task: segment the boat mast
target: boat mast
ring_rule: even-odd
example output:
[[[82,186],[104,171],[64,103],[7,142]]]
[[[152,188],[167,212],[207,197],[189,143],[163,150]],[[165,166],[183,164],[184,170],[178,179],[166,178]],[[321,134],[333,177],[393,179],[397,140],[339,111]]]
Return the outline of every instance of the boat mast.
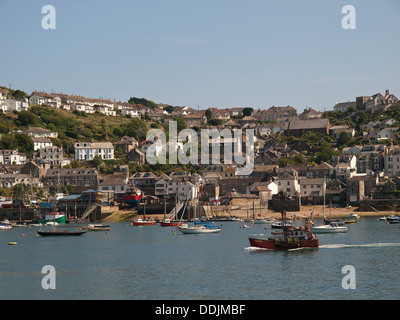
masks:
[[[323,212],[324,224],[325,222],[325,187],[326,189],[325,175],[324,175],[323,190]]]
[[[54,193],[54,205],[53,222],[53,233],[55,230],[55,218],[57,210],[57,206],[56,208],[57,202],[56,197],[57,191],[57,187],[59,183],[59,176],[60,172],[59,170],[61,169],[57,168],[58,172],[57,173],[57,183],[55,184]]]
[[[164,190],[164,219],[166,219],[166,194]]]

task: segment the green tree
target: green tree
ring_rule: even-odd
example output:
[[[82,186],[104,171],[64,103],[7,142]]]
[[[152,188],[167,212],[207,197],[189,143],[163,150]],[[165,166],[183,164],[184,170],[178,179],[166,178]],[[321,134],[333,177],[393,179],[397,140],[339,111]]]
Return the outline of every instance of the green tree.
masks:
[[[293,162],[294,160],[295,164],[306,164],[306,158],[303,156],[305,155],[299,154],[293,157]]]
[[[6,149],[13,150],[17,148],[17,142],[15,136],[16,135],[6,134],[4,135],[3,135],[0,141],[0,148],[2,149]]]
[[[153,108],[153,109],[158,107],[158,105],[154,102],[150,100],[144,99],[146,98],[141,98],[131,97],[128,102],[128,103],[133,104],[139,104],[144,105],[148,107]]]
[[[27,126],[35,124],[37,118],[35,115],[28,111],[21,111],[18,115],[18,117],[17,118],[19,123],[24,126]]]
[[[170,105],[169,105],[165,107],[164,106],[164,111],[165,109],[168,113],[172,113],[174,111],[174,107]]]
[[[337,141],[337,143],[338,147],[345,146],[347,146],[352,140],[350,136],[345,132],[341,132],[341,133]]]
[[[20,100],[25,100],[28,96],[26,92],[19,90],[15,90],[12,95],[15,99]]]
[[[253,114],[254,109],[250,107],[245,107],[247,108],[244,108],[242,112],[244,116],[251,116],[252,112]]]
[[[24,134],[15,134],[15,138],[17,143],[17,147],[19,151],[24,152],[32,152],[34,149],[34,143],[33,141],[28,135]]]

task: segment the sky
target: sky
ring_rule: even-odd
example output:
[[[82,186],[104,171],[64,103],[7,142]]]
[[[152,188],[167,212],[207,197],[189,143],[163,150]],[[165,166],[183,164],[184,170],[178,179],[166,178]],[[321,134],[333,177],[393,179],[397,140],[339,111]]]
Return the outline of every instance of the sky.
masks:
[[[257,109],[290,105],[301,111],[308,106],[318,110],[332,110],[336,102],[354,101],[356,96],[384,93],[387,88],[400,99],[400,0],[325,0],[141,0],[87,0],[83,1],[71,0],[0,0],[0,85],[26,91],[29,95],[33,91],[59,92],[126,102],[131,97],[145,98],[160,103],[203,109],[210,108],[250,107]],[[342,8],[345,4],[355,7],[356,29],[342,28]],[[41,10],[46,4],[55,7],[55,29],[42,29],[42,20],[47,15]]]

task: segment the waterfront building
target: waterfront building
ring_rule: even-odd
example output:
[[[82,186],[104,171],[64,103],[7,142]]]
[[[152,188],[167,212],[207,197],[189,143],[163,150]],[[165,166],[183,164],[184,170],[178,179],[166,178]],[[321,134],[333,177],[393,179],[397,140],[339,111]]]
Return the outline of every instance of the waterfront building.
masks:
[[[83,191],[89,189],[96,189],[98,184],[98,173],[96,169],[92,168],[69,168],[61,169],[57,168],[55,169],[48,169],[44,177],[44,183],[48,186],[60,185],[63,186],[68,185],[75,186],[75,191]]]
[[[39,187],[39,188],[43,187],[43,185],[38,178],[31,177],[33,176],[29,174],[9,173],[11,174],[0,174],[0,183],[1,187],[6,188],[12,188],[16,185],[21,183],[26,185]]]

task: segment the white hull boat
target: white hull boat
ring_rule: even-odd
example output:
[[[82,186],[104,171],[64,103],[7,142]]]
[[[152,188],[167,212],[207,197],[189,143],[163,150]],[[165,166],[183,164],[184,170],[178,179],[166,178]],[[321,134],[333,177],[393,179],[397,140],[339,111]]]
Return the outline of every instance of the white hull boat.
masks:
[[[186,225],[181,225],[183,226],[179,226],[178,229],[179,231],[185,234],[201,234],[216,233],[221,231],[221,228],[210,228],[203,226],[194,226],[190,227]]]
[[[311,232],[314,233],[343,233],[348,231],[348,230],[347,226],[340,226],[335,223],[330,223],[332,224],[318,226],[314,227],[311,228]]]

